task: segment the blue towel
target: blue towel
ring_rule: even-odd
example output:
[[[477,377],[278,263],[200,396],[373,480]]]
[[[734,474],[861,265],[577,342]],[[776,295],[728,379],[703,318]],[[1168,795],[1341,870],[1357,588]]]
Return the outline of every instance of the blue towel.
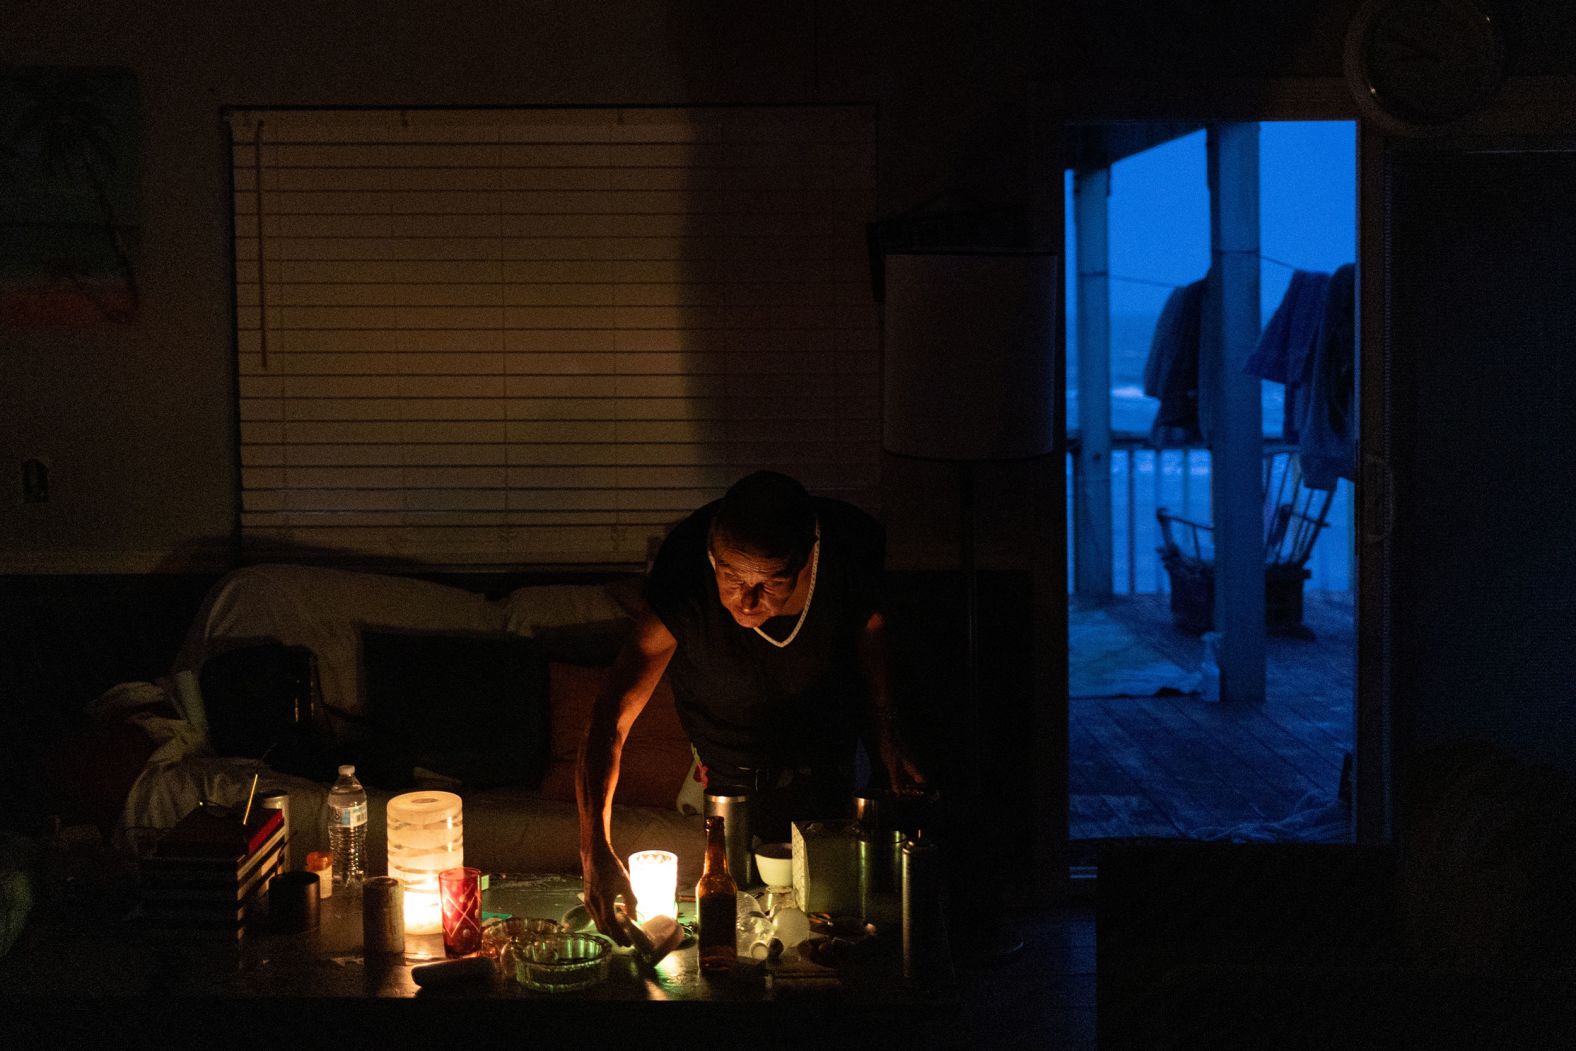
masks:
[[[1302,382],[1308,393],[1299,418],[1299,457],[1306,486],[1324,490],[1333,489],[1339,478],[1356,480],[1355,355],[1355,265],[1347,263],[1334,272],[1327,287],[1323,315],[1313,352],[1305,362]]]
[[[1144,391],[1147,396],[1159,398],[1160,404],[1152,429],[1152,441],[1158,447],[1198,444],[1201,440],[1199,409],[1199,368],[1201,320],[1206,280],[1201,279],[1171,291],[1157,321],[1144,371]]]
[[[1330,275],[1322,272],[1297,270],[1293,274],[1281,302],[1273,314],[1245,368],[1246,373],[1286,385],[1282,435],[1287,442],[1294,444],[1298,441],[1301,406],[1308,395],[1301,382],[1306,363],[1317,341],[1325,306],[1325,297]]]

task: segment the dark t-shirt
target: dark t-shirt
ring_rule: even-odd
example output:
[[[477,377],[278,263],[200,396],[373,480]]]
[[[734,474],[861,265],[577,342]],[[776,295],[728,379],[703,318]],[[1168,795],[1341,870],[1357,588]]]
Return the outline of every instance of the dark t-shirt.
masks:
[[[700,508],[671,531],[659,551],[645,587],[646,601],[679,644],[667,668],[681,722],[706,766],[756,769],[844,762],[861,727],[867,692],[857,658],[857,639],[872,613],[880,608],[884,543],[883,528],[867,514],[844,501],[813,497],[820,530],[821,549],[815,589],[802,628],[792,643],[781,649],[736,622],[721,602],[705,541],[717,503]],[[775,639],[786,639],[799,618],[797,613],[770,619],[761,628]]]

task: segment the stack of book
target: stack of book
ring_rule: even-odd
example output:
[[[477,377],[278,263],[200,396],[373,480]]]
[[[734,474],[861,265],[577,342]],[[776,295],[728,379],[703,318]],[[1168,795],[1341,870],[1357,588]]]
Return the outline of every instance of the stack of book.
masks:
[[[150,924],[162,930],[240,938],[261,907],[273,877],[286,868],[288,831],[281,810],[258,808],[247,823],[222,808],[199,807],[166,833],[142,864],[144,914]]]

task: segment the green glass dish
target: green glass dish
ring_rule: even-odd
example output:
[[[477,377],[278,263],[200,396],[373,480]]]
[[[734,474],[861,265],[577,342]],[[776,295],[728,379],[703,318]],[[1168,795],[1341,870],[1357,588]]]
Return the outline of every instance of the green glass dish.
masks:
[[[558,931],[539,935],[515,944],[512,948],[516,980],[524,987],[543,992],[565,992],[588,988],[605,980],[613,952],[613,942],[608,938],[594,932]]]
[[[502,974],[508,977],[514,974],[513,946],[523,944],[538,936],[564,930],[556,920],[514,916],[489,919],[483,923],[481,935],[480,954],[494,961]]]

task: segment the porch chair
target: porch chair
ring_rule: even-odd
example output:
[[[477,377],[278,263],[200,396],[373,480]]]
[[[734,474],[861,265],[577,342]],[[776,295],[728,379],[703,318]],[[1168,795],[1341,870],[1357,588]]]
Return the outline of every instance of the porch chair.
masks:
[[[1320,531],[1324,528],[1335,491],[1307,488],[1295,450],[1281,450],[1265,454],[1263,472],[1265,544],[1265,620],[1268,630],[1294,632],[1301,627],[1303,612],[1303,585],[1311,572],[1305,567]],[[1174,515],[1162,506],[1155,511],[1164,542],[1159,552],[1171,582],[1170,605],[1175,625],[1196,635],[1212,630],[1214,610],[1213,525]]]

